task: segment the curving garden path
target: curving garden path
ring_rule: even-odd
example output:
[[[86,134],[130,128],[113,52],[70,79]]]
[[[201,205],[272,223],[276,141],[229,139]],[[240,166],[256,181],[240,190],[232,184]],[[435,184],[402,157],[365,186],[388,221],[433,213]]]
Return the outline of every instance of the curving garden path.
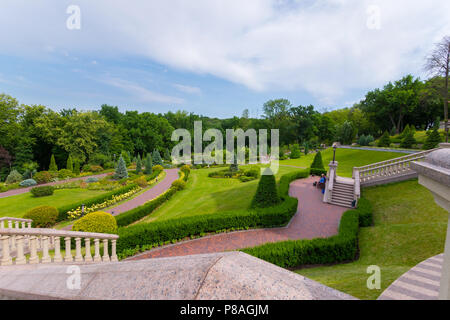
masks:
[[[0,193],[0,198],[3,198],[16,195],[22,194],[30,191],[33,187],[40,186],[50,186],[69,182],[81,180],[85,180],[88,178],[96,177],[97,178],[101,178],[107,176],[108,174],[112,174],[111,172],[109,173],[103,173],[103,174],[87,176],[68,179],[59,181],[36,185],[34,186],[15,189]]]
[[[154,249],[132,257],[126,260],[135,260],[162,257],[179,256],[208,253],[221,252],[231,250],[235,250],[258,245],[270,242],[275,242],[287,240],[308,239],[320,237],[328,237],[337,234],[340,218],[347,208],[331,205],[322,201],[323,196],[319,189],[312,186],[313,182],[317,180],[317,177],[310,177],[305,179],[297,180],[291,183],[289,192],[291,196],[298,198],[299,202],[297,212],[292,219],[287,227],[248,230],[214,235],[192,240],[188,240],[183,242]]]
[[[178,179],[178,169],[165,169],[166,174],[162,181],[157,184],[148,190],[126,202],[105,211],[110,213],[113,215],[117,215],[126,211],[130,210],[143,204],[150,200],[151,200],[163,193],[171,187],[172,182]]]

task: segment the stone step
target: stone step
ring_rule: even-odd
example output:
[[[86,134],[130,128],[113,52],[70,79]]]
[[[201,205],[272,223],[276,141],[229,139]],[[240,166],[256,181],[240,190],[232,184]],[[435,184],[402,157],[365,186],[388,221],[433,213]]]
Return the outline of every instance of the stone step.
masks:
[[[351,204],[352,202],[333,199],[332,199],[331,203],[335,205],[336,205],[344,207],[352,208]]]
[[[339,200],[352,202],[355,199],[353,198],[355,197],[351,196],[333,195],[335,194],[332,195],[332,200]]]
[[[333,189],[349,190],[352,191],[354,190],[354,186],[346,185],[335,184],[333,187]]]

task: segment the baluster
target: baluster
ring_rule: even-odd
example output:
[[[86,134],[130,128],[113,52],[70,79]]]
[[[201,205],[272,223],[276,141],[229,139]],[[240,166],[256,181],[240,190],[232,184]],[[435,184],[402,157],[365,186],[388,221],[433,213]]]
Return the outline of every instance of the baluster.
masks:
[[[118,258],[116,252],[116,240],[114,239],[110,242],[112,242],[111,257],[111,261],[116,262],[118,261]]]
[[[4,227],[4,220],[0,220],[0,228],[3,229]]]
[[[49,255],[49,237],[47,236],[42,236],[42,244],[43,254],[41,262],[44,263],[49,263],[51,262],[51,258]]]
[[[24,254],[24,237],[20,235],[16,237],[17,255],[15,262],[16,265],[21,265],[26,264],[26,258]]]
[[[85,238],[85,256],[84,258],[85,262],[91,262],[93,261],[91,253],[90,244],[90,240],[89,238]]]
[[[37,237],[35,236],[30,236],[29,240],[30,244],[30,254],[29,263],[31,264],[35,264],[39,263],[39,258],[37,254]]]
[[[110,260],[110,258],[108,252],[108,239],[103,239],[103,254],[102,261],[105,262],[109,262]]]
[[[55,237],[55,246],[54,244],[55,250],[54,248],[55,252],[54,257],[54,262],[61,262],[63,261],[60,250],[60,237],[56,236],[58,237]]]
[[[101,262],[100,252],[99,245],[99,239],[94,239],[95,252],[94,255],[94,262]]]
[[[0,239],[2,243],[2,258],[0,261],[0,265],[2,266],[11,265],[12,263],[12,258],[10,255],[10,249],[9,238],[11,238],[7,235],[3,235],[5,236],[0,237]]]
[[[83,258],[81,252],[81,238],[77,237],[79,238],[75,238],[76,247],[75,262],[83,262]]]
[[[67,262],[73,262],[73,257],[71,253],[71,238],[69,237],[65,237],[65,254],[64,261]]]
[[[32,225],[31,222],[27,222],[27,228],[31,228]]]

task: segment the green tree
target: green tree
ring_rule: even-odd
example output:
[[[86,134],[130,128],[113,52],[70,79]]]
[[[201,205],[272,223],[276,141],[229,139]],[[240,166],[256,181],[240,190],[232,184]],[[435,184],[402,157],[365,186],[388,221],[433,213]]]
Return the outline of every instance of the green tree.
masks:
[[[291,150],[290,158],[293,159],[297,159],[301,157],[301,153],[300,146],[298,144],[294,144],[291,149]]]
[[[163,162],[160,155],[159,151],[156,149],[155,149],[152,154],[153,159],[151,160],[153,160],[153,164],[156,165],[161,165],[162,167],[163,163]]]
[[[152,166],[153,168],[152,158],[150,153],[148,153],[146,158],[145,161],[145,167],[144,172],[147,176],[148,175],[152,174]]]
[[[142,163],[141,158],[139,153],[136,159],[136,174],[139,174],[142,170]]]
[[[413,131],[408,128],[408,131],[403,133],[404,135],[404,136],[400,144],[400,147],[405,148],[410,148],[417,143],[414,137],[414,135]]]
[[[442,142],[441,139],[441,137],[437,128],[438,127],[434,127],[434,128],[432,131],[428,136],[423,146],[423,149],[428,150],[435,148]]]
[[[78,159],[75,159],[74,162],[74,166],[73,173],[77,176],[81,175],[80,174],[80,163]]]
[[[377,146],[380,147],[389,147],[391,143],[390,136],[388,132],[389,131],[385,131],[384,133],[379,140]]]
[[[129,156],[128,152],[124,151],[121,152],[121,157],[123,158],[125,162],[127,167],[131,164],[130,156]]]
[[[122,155],[121,155],[119,159],[117,167],[115,171],[115,178],[119,180],[121,179],[128,178],[128,173],[125,161]]]
[[[316,169],[326,170],[325,169],[323,163],[323,162],[320,150],[315,155],[315,156],[312,163],[310,167]]]
[[[170,152],[168,148],[166,148],[165,151],[164,156],[164,160],[168,162],[172,162],[171,156]]]
[[[54,155],[52,154],[49,167],[49,171],[53,172],[57,172],[58,171],[58,167],[57,167]]]
[[[73,166],[73,161],[71,156],[70,154],[67,160],[67,162],[66,169],[71,171],[72,173],[74,169]]]
[[[261,208],[270,207],[279,203],[280,199],[277,190],[276,182],[275,177],[268,167],[265,174],[261,176],[256,193],[252,201],[252,208]]]

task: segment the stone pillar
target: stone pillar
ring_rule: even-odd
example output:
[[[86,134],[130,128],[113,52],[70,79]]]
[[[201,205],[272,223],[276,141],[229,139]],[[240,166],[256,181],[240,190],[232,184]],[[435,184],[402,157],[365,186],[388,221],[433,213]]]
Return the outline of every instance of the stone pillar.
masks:
[[[419,183],[431,191],[437,204],[445,209],[450,213],[450,149],[450,144],[440,144],[441,149],[431,152],[420,162],[411,162],[411,168],[419,173]],[[445,243],[444,260],[441,277],[439,299],[442,300],[450,300],[450,214],[449,216],[446,239]]]
[[[329,190],[329,186],[331,182],[330,180],[330,179],[334,180],[332,182],[334,184],[336,180],[338,163],[337,161],[331,161],[329,164],[329,169],[326,183],[325,187],[325,191],[323,199],[323,202],[326,202],[331,203],[332,197],[332,191]]]

